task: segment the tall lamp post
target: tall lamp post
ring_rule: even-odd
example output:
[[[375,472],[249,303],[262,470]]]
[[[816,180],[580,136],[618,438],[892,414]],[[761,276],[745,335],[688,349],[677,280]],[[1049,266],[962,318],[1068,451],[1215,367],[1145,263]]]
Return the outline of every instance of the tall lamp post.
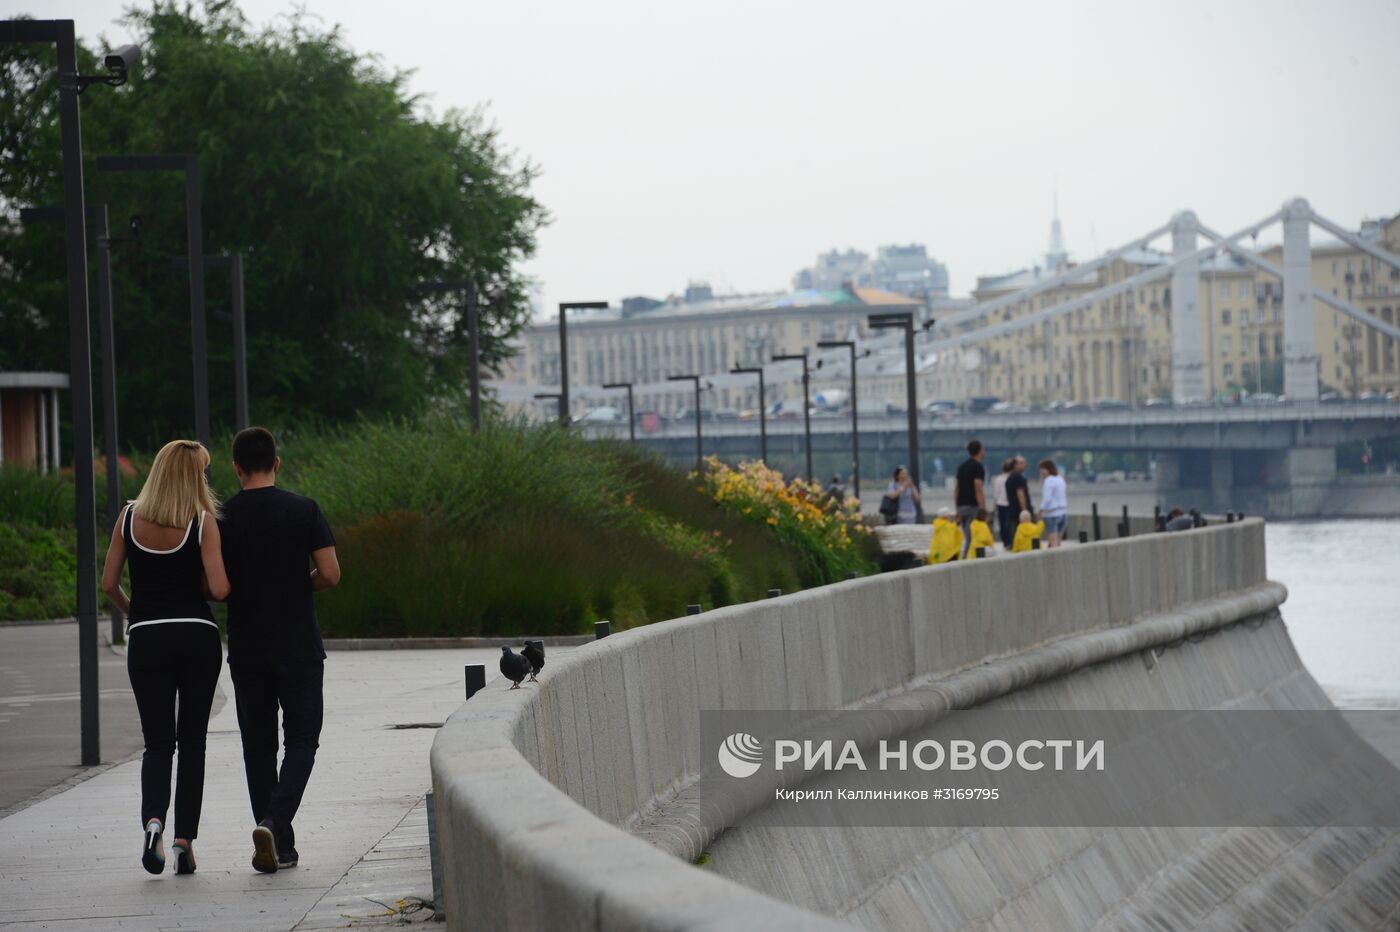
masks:
[[[246,334],[246,311],[242,253],[204,256],[205,268],[230,268],[231,288],[231,315],[233,335],[235,398],[235,418],[237,429],[241,430],[251,426],[248,396]],[[177,257],[174,267],[182,269],[188,265],[188,257]]]
[[[615,383],[605,383],[602,387],[609,390],[618,389],[626,389],[628,404],[629,442],[635,445],[636,439],[635,434],[636,420],[633,386],[633,382],[619,382]]]
[[[0,44],[51,44],[56,45],[58,78],[70,343],[70,385],[73,409],[76,557],[76,613],[79,637],[81,757],[83,766],[100,763],[100,726],[98,708],[96,546],[91,355],[87,281],[86,212],[83,183],[79,95],[90,85],[100,83],[115,86],[126,82],[128,71],[140,63],[140,49],[133,45],[123,46],[104,57],[105,76],[79,75],[74,21],[70,20],[14,20],[0,22]]]
[[[590,302],[563,302],[558,305],[559,327],[560,375],[560,399],[561,421],[566,427],[569,423],[570,408],[568,370],[569,361],[567,339],[567,310],[606,309],[609,304],[605,301],[592,301]]]
[[[908,469],[915,488],[921,488],[921,483],[916,382],[914,355],[914,312],[889,312],[868,315],[868,324],[873,329],[903,329],[905,338],[905,348],[908,433]]]
[[[209,403],[205,287],[204,275],[205,267],[202,238],[202,199],[198,158],[192,154],[161,154],[157,155],[113,155],[97,157],[95,164],[98,172],[183,172],[185,178],[188,263],[189,273],[196,431],[197,439],[208,448],[211,442]]]
[[[853,477],[853,491],[856,499],[860,499],[860,447],[858,417],[858,388],[856,343],[852,341],[819,341],[818,347],[824,349],[845,348],[849,350],[850,375],[851,388],[850,392],[852,419]],[[820,359],[817,367],[821,366]]]
[[[696,473],[703,473],[703,447],[701,421],[700,396],[701,388],[700,375],[668,375],[667,380],[672,382],[693,381],[695,397],[694,412],[696,428]]]
[[[772,362],[802,361],[803,408],[805,447],[805,462],[808,481],[816,482],[813,465],[810,415],[810,372],[807,353],[796,354],[775,355]]]
[[[547,393],[535,393],[533,396],[536,401],[555,400],[561,413],[563,409],[562,397],[561,393]],[[566,426],[568,422],[567,417],[560,414],[560,421]]]
[[[459,292],[462,296],[468,329],[469,355],[470,413],[473,431],[480,432],[482,422],[480,369],[479,306],[479,293],[475,282],[470,280],[446,281],[437,280],[419,283],[415,289],[420,293]]]
[[[762,367],[736,367],[730,371],[735,374],[756,374],[758,378],[760,434],[760,460],[766,465],[768,456],[767,451],[766,420],[765,375]]]
[[[120,508],[119,446],[117,410],[110,249],[113,239],[109,234],[107,204],[87,205],[87,214],[94,222],[97,246],[97,273],[99,316],[98,326],[100,353],[102,360],[102,395],[104,415],[104,448],[106,461],[106,492],[108,524],[103,530],[110,534]],[[21,208],[21,220],[26,223],[64,220],[64,208],[55,206]],[[123,639],[124,618],[120,608],[113,604],[110,609],[112,643],[120,643]]]

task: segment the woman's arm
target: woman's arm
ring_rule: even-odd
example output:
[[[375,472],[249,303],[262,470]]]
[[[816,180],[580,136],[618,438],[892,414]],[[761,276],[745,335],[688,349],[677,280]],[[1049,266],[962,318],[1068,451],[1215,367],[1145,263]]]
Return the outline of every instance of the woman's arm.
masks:
[[[228,597],[231,588],[222,558],[221,537],[217,521],[206,513],[202,519],[201,554],[206,595],[213,600],[222,601]]]
[[[121,585],[122,575],[125,559],[125,548],[123,532],[124,511],[114,526],[102,573],[102,590],[115,605],[125,614],[129,614],[130,602]]]

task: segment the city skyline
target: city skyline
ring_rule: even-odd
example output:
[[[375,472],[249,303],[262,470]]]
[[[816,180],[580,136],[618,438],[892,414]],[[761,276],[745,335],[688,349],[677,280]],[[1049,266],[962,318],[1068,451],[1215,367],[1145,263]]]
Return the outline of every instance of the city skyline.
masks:
[[[918,242],[949,269],[951,294],[968,294],[978,276],[1031,266],[1043,256],[1055,191],[1070,257],[1088,258],[1189,207],[1217,228],[1232,228],[1298,195],[1351,226],[1381,205],[1400,211],[1400,183],[1388,169],[1400,130],[1379,111],[1378,88],[1400,86],[1400,61],[1388,52],[1400,30],[1400,7],[1379,2],[1357,4],[1343,15],[1321,8],[1269,8],[1242,3],[1176,5],[1169,18],[1150,7],[1008,5],[966,10],[882,2],[854,18],[839,4],[791,10],[718,5],[696,12],[626,0],[585,9],[562,4],[457,8],[409,2],[389,21],[377,5],[348,0],[309,8],[326,23],[340,23],[350,43],[396,69],[417,69],[409,84],[434,109],[484,107],[507,145],[543,169],[535,191],[555,217],[525,269],[540,280],[541,303],[664,293],[704,279],[719,293],[781,290],[793,271],[824,250]],[[124,41],[129,31],[114,22],[126,0],[75,0],[64,7],[85,37]],[[293,8],[284,0],[243,0],[251,23],[266,23]],[[0,12],[55,15],[31,0],[3,0]],[[486,33],[520,41],[471,41]]]

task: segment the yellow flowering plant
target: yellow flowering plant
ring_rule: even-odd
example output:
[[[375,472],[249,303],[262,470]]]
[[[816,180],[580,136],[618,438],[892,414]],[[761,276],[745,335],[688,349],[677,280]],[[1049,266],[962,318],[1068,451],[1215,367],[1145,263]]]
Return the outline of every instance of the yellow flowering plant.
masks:
[[[749,521],[767,526],[782,540],[801,554],[800,572],[804,586],[819,585],[843,579],[850,571],[864,575],[871,570],[869,530],[859,519],[859,504],[853,499],[838,503],[831,500],[819,485],[798,478],[790,479],[759,461],[745,462],[733,467],[711,456],[706,462],[701,488],[725,509]]]

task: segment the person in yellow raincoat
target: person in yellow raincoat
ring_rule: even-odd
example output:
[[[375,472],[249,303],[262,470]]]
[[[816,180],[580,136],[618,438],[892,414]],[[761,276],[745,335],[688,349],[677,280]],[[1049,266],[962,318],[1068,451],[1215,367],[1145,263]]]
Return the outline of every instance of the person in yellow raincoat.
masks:
[[[929,565],[944,563],[959,559],[962,550],[963,534],[955,519],[951,508],[944,507],[939,510],[933,524],[932,540],[927,559]]]
[[[1032,514],[1028,511],[1022,511],[1013,542],[1012,552],[1016,553],[1030,551],[1032,547],[1032,541],[1041,539],[1045,528],[1045,521],[1032,521]]]
[[[988,523],[988,512],[984,509],[979,509],[974,519],[970,522],[969,529],[970,540],[967,553],[968,559],[977,558],[976,550],[984,547],[986,556],[991,556],[996,542]]]

